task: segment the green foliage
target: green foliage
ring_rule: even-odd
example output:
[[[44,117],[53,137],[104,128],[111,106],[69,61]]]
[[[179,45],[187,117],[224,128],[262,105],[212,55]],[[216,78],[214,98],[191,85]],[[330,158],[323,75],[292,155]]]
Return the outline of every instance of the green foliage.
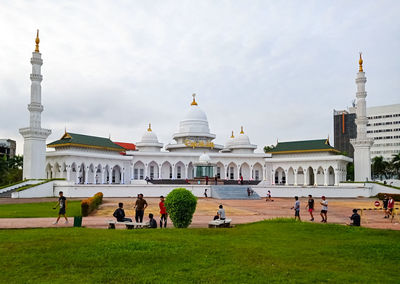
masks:
[[[400,201],[400,194],[394,194],[382,193],[378,193],[377,195],[378,199],[382,200],[384,199],[384,195],[388,196],[386,197],[392,196],[395,201]]]
[[[86,217],[87,216],[92,212],[97,209],[102,202],[103,198],[103,193],[99,192],[100,193],[96,193],[93,197],[86,199],[81,202],[81,208],[82,216]]]
[[[55,199],[48,198],[51,200],[55,200],[50,202],[26,203],[4,204],[0,204],[0,218],[28,218],[51,217],[58,217],[58,210],[54,210],[52,209],[56,203]],[[67,206],[67,216],[81,216],[81,212],[80,201],[68,201]]]
[[[271,150],[275,148],[275,146],[273,145],[269,145],[271,146],[264,146],[264,148],[263,148],[265,153],[269,153]]]
[[[170,218],[176,228],[187,228],[191,223],[193,215],[196,209],[197,199],[191,192],[184,188],[176,188],[169,193],[166,198],[165,203],[166,208]]]
[[[23,157],[18,155],[14,156],[13,158],[9,158],[5,155],[1,156],[0,157],[0,185],[5,185],[14,183],[22,180],[22,175]]]
[[[316,224],[283,220],[270,220],[251,224],[239,225],[232,229],[146,230],[117,230],[68,228],[0,230],[0,267],[13,267],[1,270],[0,283],[189,283],[383,283],[399,283],[400,277],[398,270],[400,245],[400,231],[371,229],[329,224]]]
[[[354,164],[355,163],[351,162],[347,164],[347,171],[346,180],[349,181],[354,181]]]

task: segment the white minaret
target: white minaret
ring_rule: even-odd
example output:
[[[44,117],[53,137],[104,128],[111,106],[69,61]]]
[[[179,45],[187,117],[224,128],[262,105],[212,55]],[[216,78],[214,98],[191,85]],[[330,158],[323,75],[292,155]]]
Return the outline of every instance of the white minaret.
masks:
[[[31,62],[32,66],[32,74],[30,75],[31,83],[31,100],[28,109],[30,113],[30,127],[22,128],[19,131],[24,138],[23,165],[23,179],[41,179],[46,178],[45,171],[46,147],[46,139],[51,134],[51,130],[41,128],[41,112],[43,111],[43,107],[41,103],[41,83],[42,79],[41,70],[41,66],[43,63],[39,49],[39,31],[37,31],[36,44],[35,50],[32,54]]]
[[[373,139],[367,137],[367,124],[368,120],[366,114],[366,99],[367,93],[365,90],[366,77],[362,66],[363,62],[361,53],[360,52],[359,67],[359,71],[356,78],[357,89],[356,96],[357,100],[356,105],[356,114],[357,136],[355,139],[351,139],[351,143],[354,148],[354,165],[355,181],[364,181],[371,180],[371,166],[370,149],[373,143]]]

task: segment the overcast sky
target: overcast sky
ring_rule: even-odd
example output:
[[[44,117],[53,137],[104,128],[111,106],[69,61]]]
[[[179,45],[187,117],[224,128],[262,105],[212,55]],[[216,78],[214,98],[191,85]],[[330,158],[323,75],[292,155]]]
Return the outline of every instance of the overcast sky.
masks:
[[[0,65],[0,137],[17,140],[18,152],[22,153],[23,140],[17,129],[29,126],[27,105],[30,98],[31,57],[37,28],[40,29],[40,49],[43,60],[42,103],[45,109],[42,115],[42,126],[53,131],[47,142],[61,138],[65,127],[71,132],[107,137],[111,135],[113,141],[138,142],[150,121],[161,143],[168,143],[190,105],[192,93],[196,93],[199,105],[207,114],[211,131],[218,136],[215,142],[224,144],[233,129],[237,134],[242,124],[252,143],[261,147],[281,141],[315,139],[333,135],[333,109],[346,109],[355,97],[356,86],[354,81],[358,67],[358,52],[362,50],[367,81],[367,106],[400,103],[400,1],[162,1],[0,1],[0,36],[1,40]]]

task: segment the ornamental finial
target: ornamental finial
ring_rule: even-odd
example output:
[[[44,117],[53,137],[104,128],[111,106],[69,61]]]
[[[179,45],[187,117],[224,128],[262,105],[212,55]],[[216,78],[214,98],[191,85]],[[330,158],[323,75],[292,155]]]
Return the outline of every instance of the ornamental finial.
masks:
[[[235,138],[234,135],[234,131],[232,130],[231,138]]]
[[[195,93],[192,94],[193,100],[191,104],[192,106],[195,105],[197,106],[198,105],[195,99],[196,95]]]
[[[243,126],[241,126],[241,130],[240,134],[244,134]]]
[[[363,63],[362,54],[360,51],[359,56],[360,54],[359,65],[359,72],[363,72],[363,65],[362,67]]]
[[[35,52],[39,52],[39,45],[40,41],[39,36],[39,30],[37,30],[37,35],[35,41],[36,45],[35,50]]]
[[[151,123],[149,123],[149,126],[147,130],[148,132],[152,132],[151,125]]]

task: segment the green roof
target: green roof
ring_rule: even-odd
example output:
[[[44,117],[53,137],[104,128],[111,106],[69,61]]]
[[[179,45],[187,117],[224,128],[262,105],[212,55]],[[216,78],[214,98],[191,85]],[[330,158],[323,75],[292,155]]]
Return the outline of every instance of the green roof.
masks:
[[[318,139],[316,140],[295,141],[287,142],[278,142],[276,146],[267,153],[276,154],[288,154],[292,153],[313,152],[335,152],[339,153],[340,152],[329,144],[329,139]]]
[[[78,147],[91,148],[107,150],[122,152],[126,150],[122,147],[114,143],[108,138],[99,137],[80,134],[66,132],[61,138],[62,139],[47,144],[48,147],[54,147],[54,148],[58,147],[73,146]]]

